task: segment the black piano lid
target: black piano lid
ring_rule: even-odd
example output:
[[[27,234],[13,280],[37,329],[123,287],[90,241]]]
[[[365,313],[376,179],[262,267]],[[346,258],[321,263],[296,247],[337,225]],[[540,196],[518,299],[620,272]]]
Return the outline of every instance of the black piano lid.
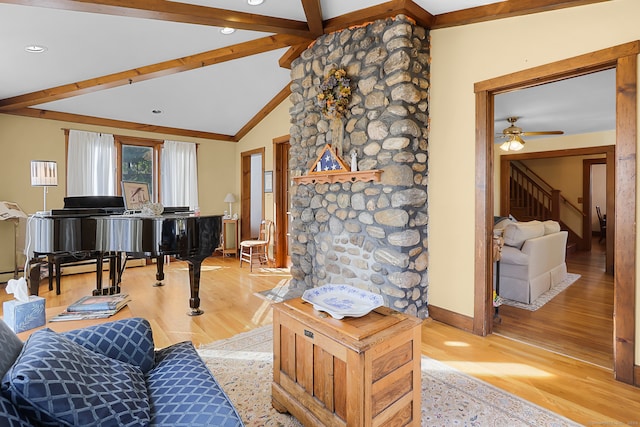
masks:
[[[79,208],[124,208],[125,206],[123,196],[73,196],[64,198],[64,209]]]

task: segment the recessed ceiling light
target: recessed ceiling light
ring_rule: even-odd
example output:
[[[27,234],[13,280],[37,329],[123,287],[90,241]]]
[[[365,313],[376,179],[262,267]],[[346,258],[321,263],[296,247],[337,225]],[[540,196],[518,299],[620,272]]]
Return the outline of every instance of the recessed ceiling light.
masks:
[[[156,109],[152,110],[152,113],[155,114],[161,114],[162,112],[163,111],[159,109]]]
[[[248,0],[248,4],[254,6],[260,5],[265,1],[263,0]]]
[[[29,45],[25,47],[25,51],[31,53],[42,53],[46,51],[47,49],[46,47],[41,45],[37,45],[33,44],[34,45]]]
[[[233,28],[229,27],[225,27],[220,30],[220,32],[223,34],[228,35],[234,33],[236,30]]]

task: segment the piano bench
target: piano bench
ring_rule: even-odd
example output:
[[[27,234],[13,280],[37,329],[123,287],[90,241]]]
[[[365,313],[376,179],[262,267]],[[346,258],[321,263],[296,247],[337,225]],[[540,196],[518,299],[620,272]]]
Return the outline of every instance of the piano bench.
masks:
[[[56,290],[56,295],[59,295],[61,291],[60,284],[61,278],[62,266],[75,266],[96,264],[96,277],[102,274],[102,271],[98,271],[96,261],[98,256],[98,252],[76,252],[72,253],[46,254],[46,260],[48,268],[48,273],[49,291],[53,290],[53,281],[55,276]]]

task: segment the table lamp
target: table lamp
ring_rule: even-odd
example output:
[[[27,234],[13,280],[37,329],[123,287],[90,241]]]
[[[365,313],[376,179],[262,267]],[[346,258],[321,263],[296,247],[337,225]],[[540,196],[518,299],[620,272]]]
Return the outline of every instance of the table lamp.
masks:
[[[232,218],[232,203],[234,203],[237,201],[232,193],[229,193],[225,196],[224,201],[224,202],[229,203],[229,218]]]
[[[55,161],[39,160],[31,160],[31,185],[35,187],[39,186],[43,187],[43,213],[46,212],[46,198],[49,186],[58,186],[57,175],[57,164]]]

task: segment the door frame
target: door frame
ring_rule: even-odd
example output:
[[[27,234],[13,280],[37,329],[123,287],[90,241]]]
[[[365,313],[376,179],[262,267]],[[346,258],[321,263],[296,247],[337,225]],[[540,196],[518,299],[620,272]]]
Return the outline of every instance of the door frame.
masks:
[[[241,171],[240,212],[240,241],[247,240],[256,236],[251,236],[251,207],[252,203],[251,194],[251,157],[256,154],[261,154],[262,158],[261,177],[264,176],[265,164],[265,147],[259,148],[247,151],[241,153]],[[264,218],[265,206],[265,201],[264,191],[261,192],[262,217]]]
[[[611,152],[607,152],[606,158],[586,159],[583,160],[583,211],[588,219],[583,228],[583,235],[588,236],[588,246],[585,250],[591,250],[591,244],[593,232],[591,221],[592,212],[591,208],[592,192],[591,184],[592,170],[592,166],[596,164],[605,164],[606,178],[606,197],[605,206],[608,210],[610,203],[609,197],[615,197],[615,189],[609,182],[615,175],[610,173],[609,169],[613,163],[614,147],[612,147]],[[605,270],[609,273],[613,273],[613,248],[608,245],[613,241],[607,237],[605,241]]]
[[[285,135],[273,139],[274,167],[274,199],[275,203],[274,210],[275,231],[274,240],[274,251],[275,267],[280,268],[287,267],[289,263],[288,254],[288,233],[289,195],[290,183],[288,159],[289,159],[290,135]]]
[[[616,265],[614,276],[614,375],[617,380],[630,384],[640,384],[640,373],[635,374],[635,347],[636,229],[635,224],[636,206],[637,96],[637,64],[640,51],[640,40],[624,44],[479,82],[474,85],[476,104],[476,131],[475,240],[477,244],[474,271],[474,307],[473,332],[479,335],[485,335],[492,332],[493,308],[493,276],[492,239],[494,200],[493,190],[494,118],[494,98],[497,94],[519,89],[562,80],[612,68],[616,68],[616,141],[614,186],[617,196],[613,210],[608,212],[608,218],[613,220],[608,226],[608,238],[613,239]]]

